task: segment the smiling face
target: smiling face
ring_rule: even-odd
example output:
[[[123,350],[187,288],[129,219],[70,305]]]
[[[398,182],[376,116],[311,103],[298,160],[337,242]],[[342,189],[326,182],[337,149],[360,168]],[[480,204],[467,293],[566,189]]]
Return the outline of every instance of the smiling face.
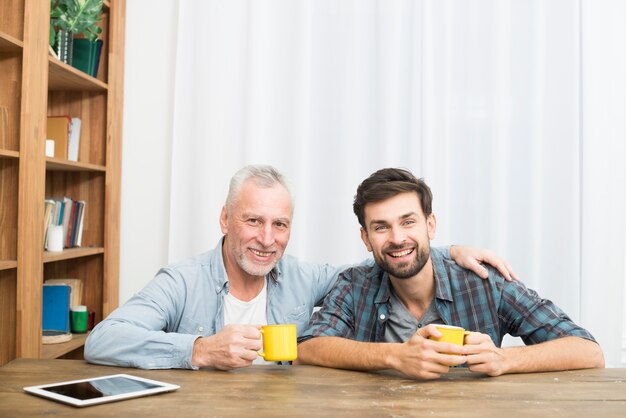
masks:
[[[436,220],[434,214],[425,217],[416,192],[404,192],[385,200],[366,204],[364,210],[364,217],[365,227],[361,229],[361,237],[367,248],[373,255],[377,265],[391,276],[398,279],[407,279],[416,276],[430,260],[430,240],[434,238],[436,226]]]
[[[220,219],[221,230],[226,237],[223,252],[229,277],[234,274],[261,277],[267,274],[271,271],[282,256],[289,240],[293,206],[289,193],[285,187],[279,183],[266,187],[257,185],[253,177],[244,182],[238,194],[231,205],[223,207]]]

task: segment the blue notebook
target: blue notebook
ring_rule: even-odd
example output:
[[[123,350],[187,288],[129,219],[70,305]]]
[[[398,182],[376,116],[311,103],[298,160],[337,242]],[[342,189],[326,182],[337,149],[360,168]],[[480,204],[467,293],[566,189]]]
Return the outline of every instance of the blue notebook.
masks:
[[[67,285],[49,285],[43,284],[43,291],[42,326],[42,331],[62,331],[68,333],[70,332],[70,296],[71,288]]]

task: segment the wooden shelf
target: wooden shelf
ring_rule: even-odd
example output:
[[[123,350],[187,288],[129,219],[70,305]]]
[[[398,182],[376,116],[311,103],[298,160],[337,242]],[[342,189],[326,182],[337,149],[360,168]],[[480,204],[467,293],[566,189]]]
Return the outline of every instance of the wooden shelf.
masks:
[[[0,149],[0,158],[13,158],[18,159],[19,157],[19,152],[15,151]]]
[[[22,51],[23,47],[23,42],[1,31],[0,32],[0,52],[17,52]]]
[[[66,249],[61,252],[51,252],[45,251],[43,258],[44,263],[56,262],[57,261],[67,260],[96,255],[104,253],[104,247],[79,247],[77,248],[72,248]]]
[[[76,162],[66,160],[47,157],[46,160],[46,170],[51,171],[85,171],[106,172],[106,166],[97,165],[88,163]]]
[[[5,270],[15,268],[17,267],[17,261],[15,260],[0,260],[0,271],[3,270]]]
[[[75,335],[71,342],[58,344],[42,344],[41,330],[43,281],[53,277],[72,277],[83,280],[83,303],[88,306],[99,321],[117,307],[119,294],[119,229],[121,190],[121,168],[125,19],[126,0],[105,1],[102,18],[100,78],[93,77],[58,60],[49,47],[50,2],[46,0],[0,0],[0,101],[2,109],[2,137],[0,141],[0,263],[0,367],[15,358],[50,358],[79,356],[87,335]],[[43,251],[45,197],[66,196],[85,201],[83,243],[92,245],[52,253]],[[77,162],[45,157],[46,125],[48,115],[68,115],[81,119],[81,145]]]
[[[82,347],[85,343],[88,334],[72,334],[72,340],[64,343],[52,344],[42,344],[42,358],[47,359],[54,359],[62,356],[78,348]]]
[[[75,68],[60,61],[56,57],[48,56],[49,66],[49,81],[48,90],[81,91],[106,91],[108,88],[107,84]]]

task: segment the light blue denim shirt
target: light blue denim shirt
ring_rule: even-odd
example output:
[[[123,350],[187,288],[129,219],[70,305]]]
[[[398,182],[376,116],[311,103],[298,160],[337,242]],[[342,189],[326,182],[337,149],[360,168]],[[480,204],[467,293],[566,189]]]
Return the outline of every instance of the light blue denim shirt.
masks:
[[[114,311],[91,332],[86,341],[84,352],[85,359],[92,363],[149,369],[163,369],[172,368],[197,369],[191,364],[193,344],[197,338],[213,335],[223,329],[223,299],[230,289],[222,257],[222,238],[215,249],[185,261],[162,268],[152,280],[126,303]],[[296,323],[299,336],[307,325],[315,306],[320,306],[343,268],[300,261],[292,256],[284,255],[273,270],[268,274],[267,305],[268,324]],[[449,258],[449,248],[444,248],[444,253]]]

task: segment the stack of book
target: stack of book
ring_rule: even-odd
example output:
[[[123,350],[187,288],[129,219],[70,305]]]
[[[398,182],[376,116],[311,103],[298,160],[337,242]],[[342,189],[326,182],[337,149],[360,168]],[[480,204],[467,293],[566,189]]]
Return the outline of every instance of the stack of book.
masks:
[[[63,228],[63,239],[65,248],[80,247],[82,242],[82,236],[86,203],[83,201],[75,201],[65,196],[63,199],[47,199],[44,203],[44,224],[45,228],[44,235],[44,247],[45,249],[48,236],[48,230],[51,225],[61,225]]]

